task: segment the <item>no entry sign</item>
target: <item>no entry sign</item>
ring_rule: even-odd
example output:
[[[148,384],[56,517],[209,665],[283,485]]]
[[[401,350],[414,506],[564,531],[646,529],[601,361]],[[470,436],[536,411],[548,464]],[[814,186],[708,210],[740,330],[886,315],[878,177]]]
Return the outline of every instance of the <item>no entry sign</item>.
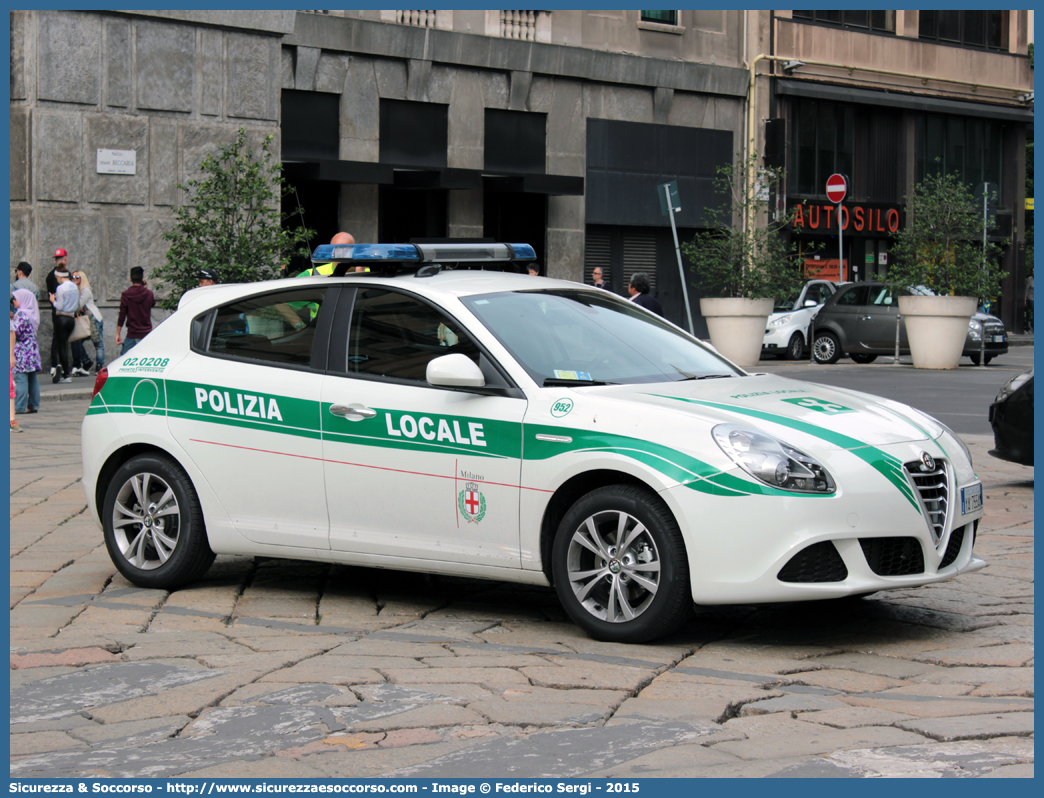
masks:
[[[847,184],[843,175],[835,173],[828,178],[826,185],[826,193],[829,200],[834,203],[840,203],[846,195],[847,191]]]

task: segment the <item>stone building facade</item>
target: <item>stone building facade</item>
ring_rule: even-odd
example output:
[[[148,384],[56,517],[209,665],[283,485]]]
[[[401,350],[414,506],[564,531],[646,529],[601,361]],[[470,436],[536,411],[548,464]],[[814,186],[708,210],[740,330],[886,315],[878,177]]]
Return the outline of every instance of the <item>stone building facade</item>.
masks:
[[[201,159],[245,128],[256,142],[273,133],[320,243],[339,229],[351,230],[358,240],[489,236],[531,241],[541,254],[545,273],[580,281],[585,276],[585,242],[593,222],[607,230],[625,226],[654,249],[599,239],[600,254],[618,266],[615,281],[640,268],[678,279],[672,250],[661,247],[670,222],[659,214],[655,184],[677,178],[689,198],[678,224],[696,228],[715,167],[730,160],[741,139],[746,86],[742,12],[685,10],[668,22],[643,20],[639,11],[353,11],[313,12],[271,11],[13,11],[12,20],[10,261],[29,260],[41,285],[57,246],[69,249],[71,267],[86,270],[108,320],[107,337],[112,338],[118,299],[135,264],[149,271],[165,257],[162,233],[170,227],[182,184],[193,177]],[[136,163],[133,175],[98,173],[97,156],[102,149],[134,150]],[[690,153],[680,171],[672,161],[671,143],[704,150]],[[586,186],[601,186],[595,204]]]
[[[10,200],[10,265],[26,259],[34,266],[33,278],[42,287],[57,247],[70,251],[70,268],[85,270],[106,320],[106,347],[110,360],[115,354],[115,324],[120,293],[129,285],[129,268],[140,264],[148,273],[164,259],[166,247],[161,235],[171,227],[174,207],[180,200],[177,186],[192,178],[204,155],[233,140],[239,128],[246,128],[255,141],[279,132],[279,96],[282,38],[293,31],[294,12],[137,12],[133,14],[65,11],[11,11]],[[97,169],[98,149],[134,151],[134,174],[103,174]],[[49,314],[43,313],[39,337],[47,369],[51,335]],[[154,324],[164,315],[156,310]]]

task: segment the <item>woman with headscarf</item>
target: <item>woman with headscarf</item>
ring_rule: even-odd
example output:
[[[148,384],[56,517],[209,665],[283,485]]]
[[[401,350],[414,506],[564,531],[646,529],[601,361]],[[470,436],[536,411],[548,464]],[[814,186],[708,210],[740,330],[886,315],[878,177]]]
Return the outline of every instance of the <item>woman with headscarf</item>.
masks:
[[[102,314],[95,303],[90,284],[86,274],[82,271],[75,271],[72,278],[74,283],[79,288],[79,307],[81,312],[89,313],[97,330],[97,343],[93,343],[95,347],[95,362],[97,366],[97,370],[101,370],[105,365],[104,334],[104,323]],[[72,376],[89,376],[93,364],[87,356],[84,340],[71,342],[72,358]],[[90,338],[94,342],[94,335]]]
[[[40,405],[40,388],[36,373],[41,369],[41,361],[37,338],[40,316],[36,297],[30,291],[16,288],[13,294],[16,311],[12,321],[12,328],[16,337],[14,349],[15,361],[13,369],[13,377],[15,385],[15,409],[18,414],[36,413]]]

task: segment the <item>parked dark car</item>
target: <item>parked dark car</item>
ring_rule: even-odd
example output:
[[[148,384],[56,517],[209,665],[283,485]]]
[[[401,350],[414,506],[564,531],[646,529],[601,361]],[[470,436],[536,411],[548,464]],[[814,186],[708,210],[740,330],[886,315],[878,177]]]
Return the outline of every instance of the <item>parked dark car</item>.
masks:
[[[844,285],[824,303],[815,318],[814,356],[817,363],[830,364],[848,354],[856,363],[871,363],[880,355],[891,355],[895,352],[898,310],[898,296],[902,294],[891,286],[876,282],[863,282]],[[982,349],[981,336],[986,335],[984,364],[989,364],[994,357],[1008,352],[1008,337],[1002,321],[998,318],[978,311],[971,319],[963,354],[978,366]],[[910,354],[904,320],[899,320],[899,354]]]
[[[995,448],[989,452],[994,457],[1030,466],[1034,466],[1034,422],[1033,417],[1034,407],[1033,368],[1014,377],[1002,387],[989,411],[989,418],[994,432]]]

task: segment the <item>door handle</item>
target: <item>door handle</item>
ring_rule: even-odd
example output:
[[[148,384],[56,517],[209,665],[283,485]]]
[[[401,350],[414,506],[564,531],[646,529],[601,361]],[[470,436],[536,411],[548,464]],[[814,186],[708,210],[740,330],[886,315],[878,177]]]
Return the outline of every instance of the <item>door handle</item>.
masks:
[[[860,320],[867,321],[872,320],[872,316],[868,315],[860,316]]]
[[[377,414],[375,410],[368,408],[361,404],[357,403],[353,403],[349,405],[332,404],[329,411],[336,416],[342,417],[350,421],[360,421],[364,419],[374,418]]]

